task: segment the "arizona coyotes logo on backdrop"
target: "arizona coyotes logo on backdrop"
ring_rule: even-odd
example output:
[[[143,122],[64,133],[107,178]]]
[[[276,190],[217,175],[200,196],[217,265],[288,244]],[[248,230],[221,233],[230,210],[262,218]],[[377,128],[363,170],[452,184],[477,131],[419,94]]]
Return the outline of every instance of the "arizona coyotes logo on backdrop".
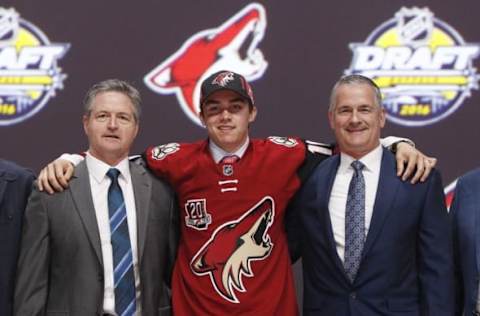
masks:
[[[199,111],[200,85],[203,79],[215,72],[226,69],[242,74],[249,81],[256,80],[264,74],[268,64],[258,46],[263,38],[267,24],[265,10],[261,4],[253,3],[244,8],[218,27],[201,31],[189,38],[180,49],[145,76],[144,80],[147,86],[154,91],[161,94],[170,94],[175,93],[182,109],[189,118],[197,124],[201,125],[198,115]]]
[[[262,260],[268,257],[273,247],[268,231],[274,220],[274,201],[271,197],[267,196],[236,220],[224,224],[216,229],[209,240],[204,244],[191,261],[191,269],[195,274],[200,276],[209,275],[212,284],[218,294],[224,299],[233,303],[240,303],[235,293],[235,290],[242,292],[248,291],[243,284],[242,278],[244,275],[248,277],[254,277],[251,265],[251,261],[256,260]]]

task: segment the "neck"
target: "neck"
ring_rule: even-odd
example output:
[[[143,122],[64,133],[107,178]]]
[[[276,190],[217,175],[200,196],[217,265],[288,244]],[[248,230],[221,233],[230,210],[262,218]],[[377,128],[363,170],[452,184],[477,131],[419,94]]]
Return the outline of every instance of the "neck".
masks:
[[[110,166],[115,166],[119,164],[122,160],[128,157],[128,154],[121,155],[117,155],[113,153],[98,154],[98,153],[93,150],[89,149],[89,153],[94,157],[99,160],[109,165]]]
[[[215,146],[228,153],[233,153],[240,149],[248,140],[248,138],[247,137],[244,141],[237,145],[230,145],[226,144],[222,145],[218,144],[214,141],[211,138],[210,140]]]
[[[359,160],[373,151],[379,146],[375,146],[375,147],[363,150],[349,150],[341,148],[341,145],[340,148],[340,152],[350,156],[356,160]]]

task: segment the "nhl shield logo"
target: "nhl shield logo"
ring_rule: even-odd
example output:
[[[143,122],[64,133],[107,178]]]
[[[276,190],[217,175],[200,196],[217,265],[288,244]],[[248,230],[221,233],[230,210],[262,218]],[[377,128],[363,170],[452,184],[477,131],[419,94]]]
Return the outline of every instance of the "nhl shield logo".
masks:
[[[229,164],[225,164],[227,165],[223,165],[223,173],[225,176],[229,176],[233,175],[233,165]]]
[[[427,8],[423,9],[415,8],[416,7],[410,9],[406,8],[403,8],[394,15],[397,20],[397,27],[400,39],[404,41],[402,44],[406,45],[419,46],[427,44],[431,37],[433,26],[433,13]]]

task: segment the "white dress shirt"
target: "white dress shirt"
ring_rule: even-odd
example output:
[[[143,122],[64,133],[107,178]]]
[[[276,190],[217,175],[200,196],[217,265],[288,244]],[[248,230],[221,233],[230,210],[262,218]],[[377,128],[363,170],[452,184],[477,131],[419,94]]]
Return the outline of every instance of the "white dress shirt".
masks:
[[[345,217],[346,207],[349,185],[354,173],[354,170],[351,164],[355,159],[347,154],[341,153],[340,162],[333,185],[328,206],[336,245],[337,252],[341,260],[344,261],[345,243]],[[371,220],[379,180],[381,163],[383,149],[380,145],[371,152],[359,159],[365,166],[363,170],[363,174],[365,182],[365,233],[367,236]]]
[[[242,158],[249,145],[249,138],[247,137],[246,141],[244,143],[241,147],[234,152],[230,152],[232,153],[226,151],[221,148],[210,139],[209,142],[209,148],[215,163],[219,163],[222,159],[223,157],[228,156],[235,155],[239,157],[240,158]]]
[[[111,166],[87,153],[86,160],[93,202],[99,231],[103,261],[104,271],[104,293],[103,312],[116,316],[115,307],[113,261],[108,205],[108,191],[111,181],[106,174],[110,168],[117,168],[120,172],[118,181],[123,194],[126,207],[127,217],[133,260],[137,305],[137,316],[141,316],[140,291],[140,282],[138,265],[137,246],[137,236],[136,213],[134,194],[132,184],[128,158],[123,159],[117,166]]]

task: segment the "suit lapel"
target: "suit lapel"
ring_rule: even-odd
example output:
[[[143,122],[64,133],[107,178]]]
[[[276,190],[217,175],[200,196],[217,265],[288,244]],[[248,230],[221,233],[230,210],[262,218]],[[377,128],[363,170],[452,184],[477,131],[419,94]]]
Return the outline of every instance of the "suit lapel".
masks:
[[[335,240],[330,216],[330,212],[328,206],[333,185],[340,162],[340,155],[336,155],[331,159],[326,161],[320,166],[324,172],[318,175],[318,182],[317,201],[316,205],[319,205],[318,214],[324,228],[325,236],[329,246],[330,256],[339,270],[340,273],[345,276],[344,267],[342,262],[338,254]]]
[[[143,256],[148,223],[152,185],[152,180],[150,176],[144,168],[134,163],[130,163],[130,168],[135,201],[137,224],[137,236],[138,258],[139,264],[141,264]]]
[[[92,198],[88,171],[84,160],[75,169],[74,177],[70,183],[70,191],[76,207],[75,208],[81,219],[90,242],[95,252],[100,263],[103,265],[103,259],[101,249],[99,230]]]
[[[384,148],[383,150],[382,161],[380,170],[380,174],[377,191],[372,216],[366,240],[363,251],[362,258],[364,258],[372,246],[375,240],[378,236],[383,227],[383,224],[389,213],[392,209],[391,206],[398,190],[398,186],[401,182],[396,175],[396,170],[395,161],[393,155]]]

